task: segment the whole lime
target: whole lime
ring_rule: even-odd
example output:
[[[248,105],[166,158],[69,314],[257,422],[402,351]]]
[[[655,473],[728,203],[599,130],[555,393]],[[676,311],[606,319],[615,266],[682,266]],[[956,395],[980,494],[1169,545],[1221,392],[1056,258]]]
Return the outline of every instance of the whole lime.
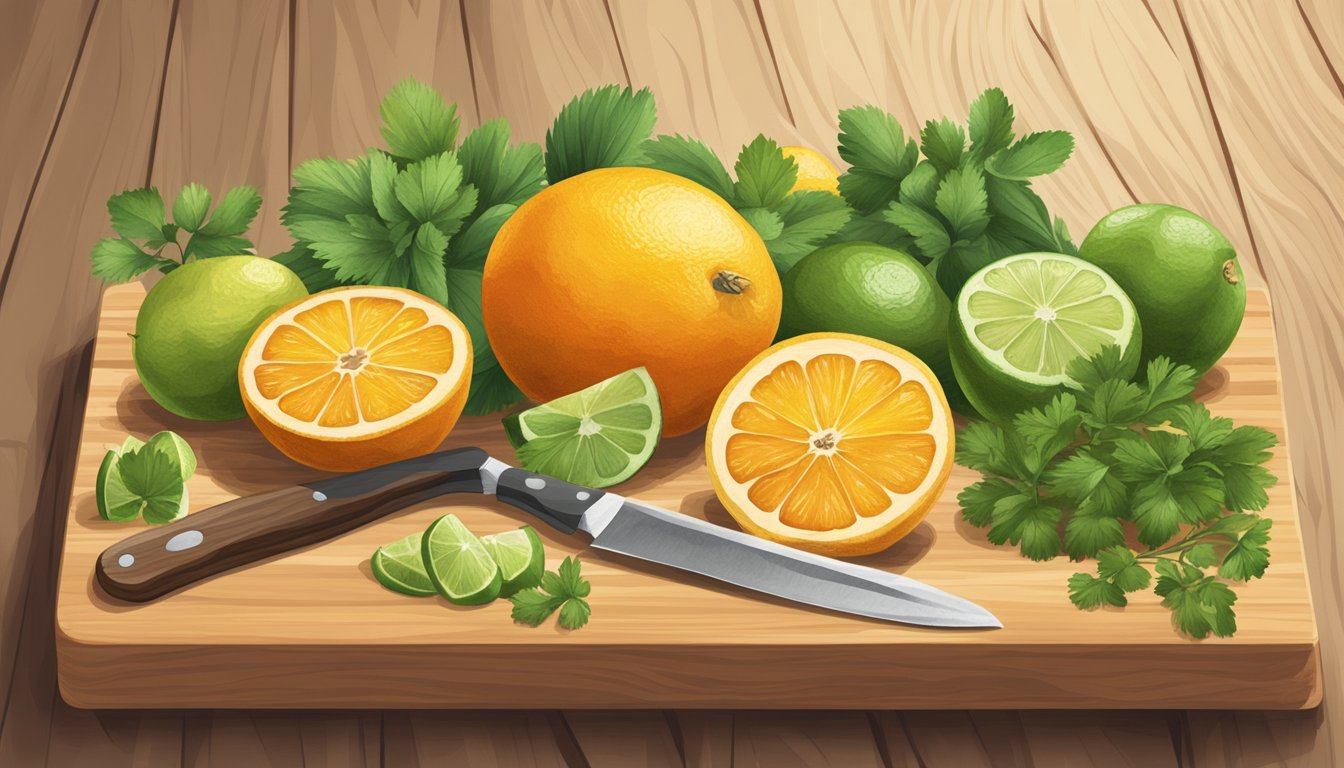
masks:
[[[175,414],[190,419],[216,421],[239,419],[247,415],[240,395],[237,370],[244,347],[256,328],[274,311],[308,294],[302,282],[289,268],[268,259],[254,256],[230,256],[193,261],[172,271],[150,290],[138,313],[133,346],[134,364],[144,388],[158,404]]]
[[[1235,250],[1227,238],[1206,220],[1187,210],[1167,204],[1141,204],[1120,208],[1101,219],[1084,240],[1077,256],[1102,268],[1121,286],[1133,302],[1143,328],[1142,362],[1161,355],[1194,368],[1202,374],[1214,365],[1234,340],[1243,318],[1247,293]]]
[[[873,243],[858,241],[825,246],[804,257],[787,272],[783,282],[783,301],[779,339],[815,332],[838,332],[870,337],[908,350],[929,366],[938,378],[953,408],[964,413],[974,413],[953,376],[948,349],[948,328],[951,302],[927,269],[907,253]]]

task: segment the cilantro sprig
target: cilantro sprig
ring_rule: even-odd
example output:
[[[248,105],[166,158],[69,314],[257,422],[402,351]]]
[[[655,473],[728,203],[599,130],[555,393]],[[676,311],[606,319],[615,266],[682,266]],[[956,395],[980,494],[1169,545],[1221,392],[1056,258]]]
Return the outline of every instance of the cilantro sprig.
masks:
[[[381,104],[381,133],[388,145],[347,161],[334,158],[314,158],[299,166],[281,219],[296,240],[293,249],[275,258],[295,270],[312,292],[342,285],[389,285],[414,289],[451,309],[468,328],[474,347],[473,373],[466,411],[471,414],[485,414],[518,402],[523,397],[500,367],[490,347],[481,315],[481,282],[485,258],[497,232],[512,213],[546,184],[541,148],[535,143],[510,144],[510,126],[502,119],[488,121],[466,135],[458,145],[459,121],[455,108],[428,85],[408,79],[391,89]]]
[[[212,196],[204,186],[192,182],[182,188],[173,202],[170,221],[166,216],[164,200],[156,187],[130,189],[109,198],[107,206],[112,226],[119,237],[102,239],[94,246],[91,256],[93,274],[110,284],[128,282],[146,272],[156,269],[166,273],[191,260],[253,252],[254,246],[244,235],[259,210],[261,199],[254,187],[242,186],[229,190],[211,212]]]
[[[186,482],[195,471],[197,464],[194,454],[183,438],[169,430],[156,433],[148,442],[129,435],[121,446],[109,450],[103,460],[96,482],[96,501],[100,517],[113,522],[127,522],[142,518],[151,525],[161,525],[179,518],[187,513],[188,498]]]
[[[513,605],[511,616],[517,622],[532,626],[538,626],[559,609],[557,622],[563,629],[574,630],[584,627],[591,615],[591,609],[586,599],[591,593],[591,584],[580,576],[581,564],[577,557],[566,557],[556,571],[544,573],[541,586],[522,590],[509,598]]]
[[[957,462],[986,475],[958,495],[964,517],[996,544],[1013,544],[1030,560],[1048,560],[1063,552],[1074,560],[1096,559],[1096,573],[1077,572],[1068,581],[1070,600],[1081,609],[1127,605],[1129,594],[1153,587],[1181,631],[1193,637],[1229,636],[1236,631],[1233,584],[1262,577],[1269,563],[1270,520],[1254,513],[1264,509],[1276,478],[1264,467],[1278,439],[1269,431],[1212,415],[1204,404],[1192,401],[1197,372],[1161,357],[1149,362],[1143,382],[1134,384],[1121,375],[1120,349],[1111,346],[1090,359],[1080,358],[1069,365],[1068,373],[1078,386],[1059,394],[1045,407],[1022,412],[1008,425],[974,421],[957,434]],[[1133,550],[1126,535],[1131,529],[1142,547]]]
[[[954,296],[968,277],[987,264],[1008,255],[1039,250],[1076,254],[1065,223],[1049,213],[1043,201],[1031,190],[1030,179],[1057,171],[1070,156],[1075,145],[1069,132],[1047,131],[1015,137],[1013,107],[999,88],[991,88],[980,94],[970,106],[966,127],[945,118],[926,122],[916,137],[908,137],[894,116],[875,106],[852,107],[839,112],[839,155],[851,166],[839,179],[840,193],[856,213],[841,230],[826,242],[869,240],[905,250],[928,264],[948,296]]]

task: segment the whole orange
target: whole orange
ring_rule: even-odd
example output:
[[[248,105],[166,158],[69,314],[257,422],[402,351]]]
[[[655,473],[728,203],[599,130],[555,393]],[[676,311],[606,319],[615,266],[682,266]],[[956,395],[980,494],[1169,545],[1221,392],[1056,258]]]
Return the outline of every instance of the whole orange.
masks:
[[[720,197],[691,181],[663,171],[641,168],[608,168],[583,173],[550,186],[523,204],[497,233],[483,270],[482,309],[488,340],[503,369],[527,396],[542,403],[584,388],[631,368],[645,366],[656,384],[663,409],[664,436],[681,435],[705,424],[722,387],[753,357],[772,343],[781,312],[781,285],[764,243],[752,227]]]

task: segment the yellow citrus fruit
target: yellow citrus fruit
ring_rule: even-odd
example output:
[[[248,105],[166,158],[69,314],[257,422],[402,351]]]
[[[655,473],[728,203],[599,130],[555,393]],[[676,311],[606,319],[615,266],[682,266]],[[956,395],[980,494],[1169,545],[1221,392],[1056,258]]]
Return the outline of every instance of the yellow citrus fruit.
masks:
[[[797,165],[797,179],[790,192],[802,190],[819,190],[838,194],[838,182],[839,170],[824,156],[810,148],[799,146],[785,146],[780,149],[785,157],[794,159]]]
[[[422,295],[399,287],[365,287],[333,288],[282,307],[256,330],[244,351],[238,372],[245,409],[264,436],[285,455],[308,466],[334,471],[353,471],[430,453],[443,441],[461,414],[468,393],[472,366],[471,338],[462,322],[444,307]]]
[[[744,529],[756,535],[802,549],[832,556],[855,556],[883,550],[912,530],[927,514],[947,483],[954,457],[954,429],[950,409],[935,375],[907,350],[866,337],[835,333],[816,333],[797,337],[768,348],[739,373],[719,397],[709,424],[706,449],[709,472],[721,502]]]
[[[654,381],[662,406],[664,435],[681,435],[705,424],[721,387],[751,358],[770,344],[778,325],[782,300],[779,278],[761,238],[725,201],[701,186],[673,174],[645,168],[606,168],[583,173],[548,187],[522,205],[499,230],[484,267],[481,309],[489,342],[504,372],[532,400],[546,403],[636,367],[645,367]]]

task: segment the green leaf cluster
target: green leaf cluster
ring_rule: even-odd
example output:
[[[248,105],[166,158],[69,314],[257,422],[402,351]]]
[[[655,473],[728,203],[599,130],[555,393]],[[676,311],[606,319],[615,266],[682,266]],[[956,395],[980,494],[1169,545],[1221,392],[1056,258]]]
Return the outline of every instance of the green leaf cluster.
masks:
[[[557,621],[562,628],[569,630],[579,629],[587,623],[591,614],[591,609],[586,599],[591,593],[591,584],[581,576],[581,563],[578,557],[566,557],[557,571],[544,573],[541,586],[522,590],[509,598],[513,605],[511,616],[517,622],[536,627],[558,609],[559,613]]]
[[[1068,582],[1070,599],[1081,608],[1127,605],[1127,594],[1148,588],[1156,571],[1155,591],[1172,612],[1177,628],[1193,637],[1227,636],[1235,632],[1234,593],[1229,583],[1262,577],[1268,564],[1271,521],[1256,514],[1268,504],[1267,490],[1277,479],[1265,467],[1278,440],[1271,432],[1255,426],[1237,426],[1193,400],[1196,371],[1160,357],[1150,362],[1140,384],[1122,377],[1119,348],[1109,347],[1092,357],[1074,360],[1067,372],[1080,386],[1057,394],[1046,407],[1020,412],[1008,426],[974,421],[958,433],[956,460],[986,476],[957,496],[967,521],[986,530],[990,542],[1017,545],[1024,556],[1039,561],[1063,553],[1076,560],[1095,558],[1097,571],[1072,575]],[[1130,531],[1144,548],[1135,551],[1128,545]]]
[[[203,185],[192,183],[182,188],[173,202],[170,221],[166,216],[164,200],[155,187],[130,189],[109,198],[107,205],[112,227],[119,237],[102,239],[94,246],[91,256],[93,274],[110,284],[127,282],[154,268],[166,273],[193,259],[252,253],[254,246],[244,235],[259,210],[261,199],[254,187],[242,186],[230,189],[211,211],[212,196]],[[177,259],[169,257],[176,249]]]
[[[1071,134],[1064,131],[1047,131],[1015,136],[1013,107],[999,88],[989,88],[972,101],[965,127],[947,118],[926,121],[917,138],[908,137],[895,117],[875,106],[857,106],[839,112],[839,155],[851,166],[839,179],[839,190],[854,212],[853,218],[827,242],[869,240],[907,251],[927,264],[947,294],[952,297],[969,276],[991,262],[1012,254],[1034,251],[1077,253],[1062,219],[1051,216],[1042,200],[1031,189],[1031,179],[1058,170],[1075,148]]]
[[[761,236],[781,277],[796,263],[845,226],[853,214],[842,198],[825,191],[805,190],[789,193],[797,179],[797,163],[784,156],[778,144],[761,134],[742,147],[734,167],[738,179],[734,181],[716,154],[701,141],[680,135],[662,135],[644,144],[642,164],[682,176],[711,190],[732,205]]]
[[[153,525],[165,524],[186,515],[188,500],[186,482],[195,471],[197,464],[194,454],[183,438],[170,431],[161,431],[146,442],[129,435],[122,445],[107,452],[98,475],[95,494],[99,513],[102,518],[117,522],[128,522],[141,518]]]
[[[487,413],[513,404],[523,397],[494,359],[481,317],[481,282],[485,259],[496,233],[516,208],[542,188],[546,180],[541,149],[534,143],[510,144],[510,126],[502,119],[488,121],[457,142],[459,125],[456,109],[427,84],[407,79],[393,88],[381,102],[382,134],[388,146],[349,160],[318,158],[307,161],[294,170],[294,183],[281,219],[296,241],[292,250],[275,258],[293,269],[312,292],[340,285],[386,285],[414,289],[451,309],[469,329],[474,349],[473,374],[466,411],[472,414]]]

